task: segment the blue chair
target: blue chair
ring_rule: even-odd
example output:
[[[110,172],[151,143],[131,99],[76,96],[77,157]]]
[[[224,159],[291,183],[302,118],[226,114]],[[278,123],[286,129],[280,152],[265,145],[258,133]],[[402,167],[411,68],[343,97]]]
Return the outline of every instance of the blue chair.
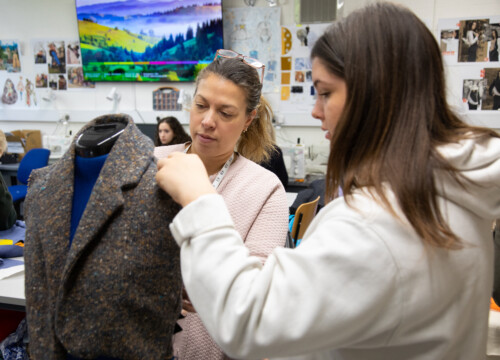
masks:
[[[43,167],[48,165],[50,150],[42,148],[36,148],[28,151],[22,159],[19,165],[17,173],[17,181],[21,184],[9,186],[8,189],[12,196],[14,203],[21,201],[26,197],[27,191],[28,185],[27,187],[28,179],[32,170]]]

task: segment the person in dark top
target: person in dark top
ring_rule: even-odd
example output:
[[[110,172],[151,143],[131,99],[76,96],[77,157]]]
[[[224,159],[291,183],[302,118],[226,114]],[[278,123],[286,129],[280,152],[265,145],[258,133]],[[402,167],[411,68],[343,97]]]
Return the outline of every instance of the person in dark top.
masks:
[[[276,174],[285,188],[287,187],[288,181],[288,174],[285,165],[282,151],[278,145],[274,144],[274,150],[271,154],[270,158],[266,161],[259,164],[267,169]]]
[[[11,228],[15,223],[17,218],[17,214],[12,201],[12,197],[4,181],[2,176],[0,176],[0,231],[6,230]],[[4,133],[0,129],[0,158],[7,149],[7,143],[6,138]]]
[[[268,131],[271,136],[273,143],[273,151],[270,151],[270,157],[267,159],[259,163],[261,166],[274,173],[279,179],[283,185],[286,190],[288,183],[288,175],[286,167],[284,161],[283,157],[283,153],[280,147],[276,143],[276,136],[274,128],[270,122],[267,127],[268,127]]]

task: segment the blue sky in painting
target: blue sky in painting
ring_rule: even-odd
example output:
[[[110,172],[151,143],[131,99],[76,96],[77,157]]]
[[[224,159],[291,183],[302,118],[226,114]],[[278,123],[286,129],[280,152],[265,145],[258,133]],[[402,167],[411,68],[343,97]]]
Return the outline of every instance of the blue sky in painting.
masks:
[[[115,15],[127,15],[148,14],[155,11],[167,11],[180,6],[184,6],[195,5],[200,6],[207,3],[221,3],[221,0],[150,0],[76,0],[76,5],[78,12],[91,12],[98,11],[102,14]]]
[[[148,16],[156,12],[164,12],[182,6],[196,5],[200,6],[209,3],[221,3],[221,0],[129,0],[76,0],[78,19],[89,18],[98,23],[112,28],[125,29],[137,34],[144,32],[149,35],[151,29],[156,37],[168,36],[171,34],[185,33],[190,26],[195,32],[197,24],[209,20],[222,18],[221,11],[210,11],[203,13],[198,12],[190,14],[177,14],[174,16]]]

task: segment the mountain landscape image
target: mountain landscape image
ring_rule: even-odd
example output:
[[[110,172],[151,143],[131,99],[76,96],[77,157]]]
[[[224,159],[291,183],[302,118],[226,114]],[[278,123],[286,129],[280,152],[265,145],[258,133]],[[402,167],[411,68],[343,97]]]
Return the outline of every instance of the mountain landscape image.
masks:
[[[223,47],[222,9],[221,0],[187,0],[181,1],[159,0],[77,0],[77,15],[83,67],[86,80],[93,81],[193,81],[197,73],[212,60],[216,50]]]

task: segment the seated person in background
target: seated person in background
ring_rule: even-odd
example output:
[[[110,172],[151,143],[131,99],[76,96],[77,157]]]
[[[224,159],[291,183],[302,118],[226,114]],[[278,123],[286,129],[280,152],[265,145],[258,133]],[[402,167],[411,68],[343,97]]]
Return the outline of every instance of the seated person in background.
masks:
[[[187,142],[191,140],[190,136],[187,134],[180,123],[177,118],[171,116],[163,118],[157,117],[157,129],[155,139],[155,146],[164,146],[168,145],[181,144]]]
[[[15,224],[17,216],[12,200],[12,197],[4,181],[2,176],[0,176],[0,231],[9,229]],[[4,133],[0,129],[0,158],[7,149],[7,143],[6,138]]]
[[[272,172],[278,177],[286,190],[288,183],[288,175],[286,167],[284,162],[282,150],[280,148],[276,143],[274,127],[273,127],[271,122],[268,122],[269,133],[271,134],[272,140],[274,144],[273,147],[273,151],[270,151],[270,156],[267,160],[260,162],[260,165]]]

